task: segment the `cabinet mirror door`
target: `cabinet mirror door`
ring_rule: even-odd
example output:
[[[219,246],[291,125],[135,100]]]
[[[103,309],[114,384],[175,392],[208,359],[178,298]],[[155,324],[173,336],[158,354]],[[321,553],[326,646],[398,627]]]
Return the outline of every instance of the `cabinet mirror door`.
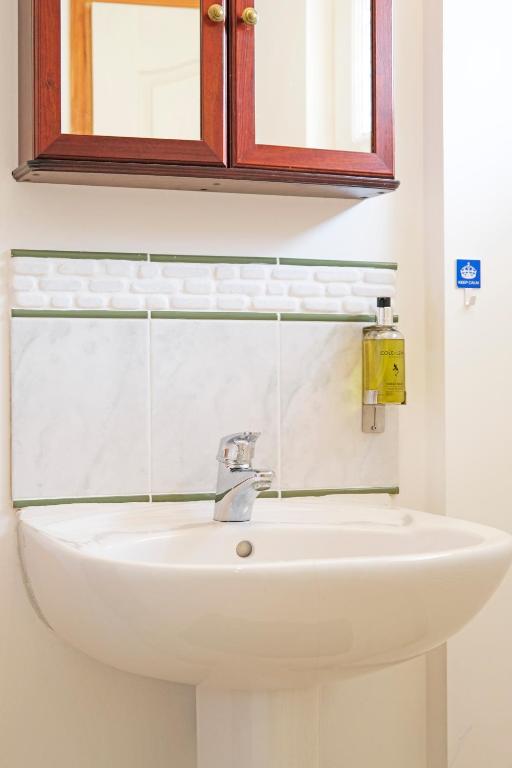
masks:
[[[237,106],[233,125],[234,147],[234,164],[240,167],[260,167],[381,176],[393,176],[392,71],[392,25],[391,0],[255,0],[254,7],[246,0],[234,0],[235,11],[232,22],[235,68],[233,103]]]
[[[39,112],[42,130],[39,149],[40,156],[156,161],[224,165],[226,160],[225,113],[225,28],[223,3],[215,4],[215,12],[211,11],[211,3],[200,0],[40,0],[41,8],[35,18],[39,28]]]

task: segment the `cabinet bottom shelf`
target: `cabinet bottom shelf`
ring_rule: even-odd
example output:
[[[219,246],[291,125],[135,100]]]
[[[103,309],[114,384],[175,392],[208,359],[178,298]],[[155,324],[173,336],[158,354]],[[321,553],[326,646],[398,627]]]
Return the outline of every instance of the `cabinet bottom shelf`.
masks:
[[[309,173],[298,171],[234,168],[222,168],[211,166],[182,166],[139,162],[58,159],[44,158],[26,162],[13,172],[14,179],[21,182],[50,183],[97,186],[124,187],[231,193],[260,194],[289,196],[360,199],[376,196],[395,190],[399,185],[398,180],[386,178]]]

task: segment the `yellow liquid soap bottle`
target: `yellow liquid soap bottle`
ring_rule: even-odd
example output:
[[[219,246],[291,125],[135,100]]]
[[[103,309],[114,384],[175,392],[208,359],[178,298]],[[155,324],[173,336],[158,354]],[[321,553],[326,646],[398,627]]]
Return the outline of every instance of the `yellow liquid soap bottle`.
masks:
[[[405,404],[406,400],[405,373],[405,338],[393,323],[393,312],[390,298],[377,298],[377,307],[376,324],[363,328],[363,404],[369,405]]]

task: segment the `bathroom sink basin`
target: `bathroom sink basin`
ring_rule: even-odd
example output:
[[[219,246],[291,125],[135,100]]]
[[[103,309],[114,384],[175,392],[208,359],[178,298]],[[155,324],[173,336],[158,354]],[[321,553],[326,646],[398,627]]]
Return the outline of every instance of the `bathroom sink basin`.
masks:
[[[503,532],[471,523],[389,506],[373,506],[333,498],[257,501],[252,523],[214,523],[212,503],[172,504],[81,505],[25,509],[20,518],[20,549],[31,595],[41,616],[59,636],[94,658],[126,671],[176,682],[248,690],[305,687],[413,658],[443,643],[477,613],[498,586],[512,559],[512,538]]]

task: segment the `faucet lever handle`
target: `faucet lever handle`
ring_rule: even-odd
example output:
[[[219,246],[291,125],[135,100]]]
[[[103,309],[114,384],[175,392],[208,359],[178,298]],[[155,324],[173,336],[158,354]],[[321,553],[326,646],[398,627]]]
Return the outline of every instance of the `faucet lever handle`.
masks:
[[[257,432],[243,432],[226,436],[221,439],[217,456],[217,460],[231,467],[250,468],[254,455],[256,442],[261,433]]]

